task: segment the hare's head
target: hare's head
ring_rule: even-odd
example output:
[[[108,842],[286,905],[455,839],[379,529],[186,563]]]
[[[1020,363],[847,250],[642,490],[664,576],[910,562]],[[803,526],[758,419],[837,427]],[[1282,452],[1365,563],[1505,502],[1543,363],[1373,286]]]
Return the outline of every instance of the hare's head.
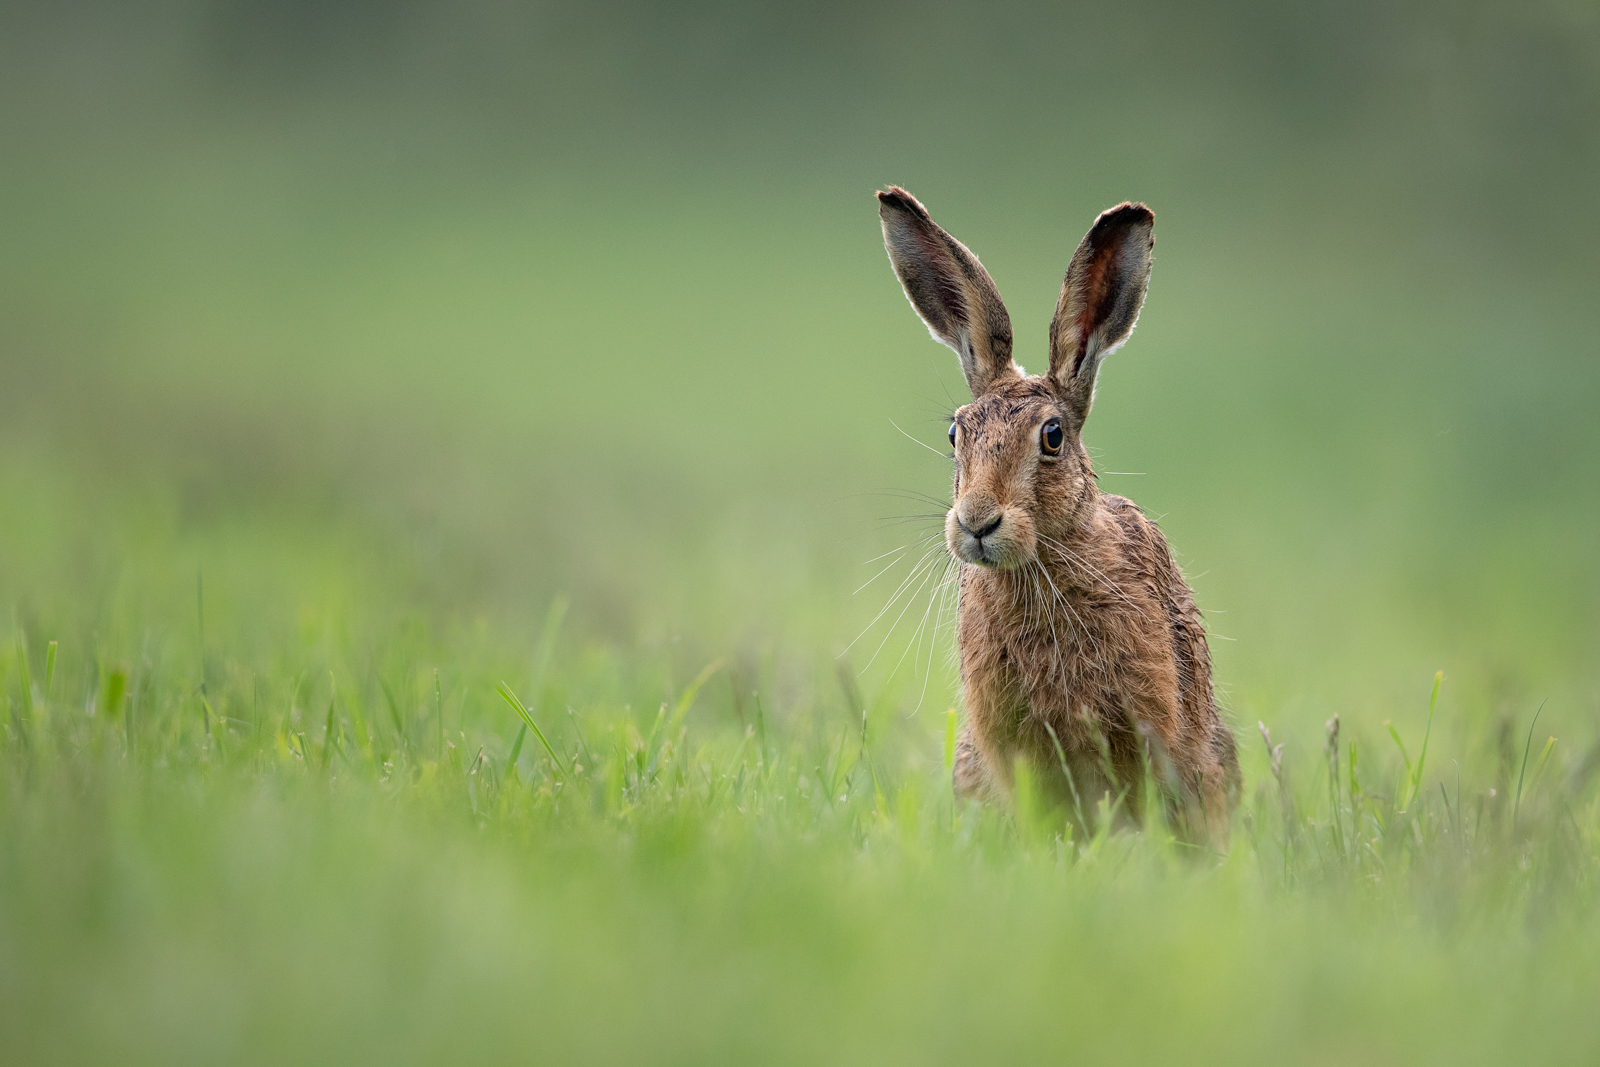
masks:
[[[954,505],[946,517],[946,536],[951,552],[965,562],[999,568],[1018,568],[1034,557],[1040,537],[1059,539],[1094,500],[1093,473],[1081,439],[1101,361],[1125,341],[1135,325],[1148,285],[1153,243],[1153,213],[1142,204],[1125,203],[1100,214],[1071,259],[1049,333],[1049,369],[1044,375],[1028,375],[1013,361],[1011,321],[990,275],[967,248],[936,224],[916,198],[896,186],[878,194],[887,251],[908,298],[935,338],[955,350],[974,400],[956,411],[949,434],[955,451]]]

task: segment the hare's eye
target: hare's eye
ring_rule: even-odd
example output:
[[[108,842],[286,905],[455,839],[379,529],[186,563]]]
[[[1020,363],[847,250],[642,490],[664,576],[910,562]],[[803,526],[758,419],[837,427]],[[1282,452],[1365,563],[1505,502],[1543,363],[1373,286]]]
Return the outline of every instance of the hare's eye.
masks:
[[[1060,453],[1063,441],[1063,432],[1059,420],[1051,419],[1044,424],[1041,430],[1041,447],[1043,452],[1048,455],[1056,455]]]
[[[949,427],[948,436],[952,448],[954,448],[956,443],[957,429],[956,425],[953,421]]]

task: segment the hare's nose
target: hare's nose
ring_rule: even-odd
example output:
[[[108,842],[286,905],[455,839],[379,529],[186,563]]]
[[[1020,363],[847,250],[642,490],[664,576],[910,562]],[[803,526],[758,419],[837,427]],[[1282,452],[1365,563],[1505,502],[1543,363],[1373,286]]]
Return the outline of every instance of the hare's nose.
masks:
[[[992,520],[978,528],[968,525],[958,514],[957,521],[962,530],[971,536],[979,540],[992,533],[1001,525],[1002,517],[997,514]]]

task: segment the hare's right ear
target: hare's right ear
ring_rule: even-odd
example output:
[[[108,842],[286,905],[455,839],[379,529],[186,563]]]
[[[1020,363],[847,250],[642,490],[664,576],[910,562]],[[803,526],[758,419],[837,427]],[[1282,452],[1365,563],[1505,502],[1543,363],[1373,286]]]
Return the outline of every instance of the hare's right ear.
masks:
[[[1080,429],[1091,407],[1096,376],[1101,360],[1121,345],[1133,330],[1146,294],[1151,270],[1154,214],[1142,203],[1124,203],[1100,214],[1071,259],[1050,328],[1050,362],[1048,376],[1068,406],[1073,421]]]
[[[907,297],[936,340],[952,348],[958,356],[967,384],[975,398],[985,395],[997,382],[1021,375],[1012,360],[1012,331],[1008,313],[989,274],[967,248],[932,221],[926,210],[912,195],[895,185],[877,194],[886,248]]]

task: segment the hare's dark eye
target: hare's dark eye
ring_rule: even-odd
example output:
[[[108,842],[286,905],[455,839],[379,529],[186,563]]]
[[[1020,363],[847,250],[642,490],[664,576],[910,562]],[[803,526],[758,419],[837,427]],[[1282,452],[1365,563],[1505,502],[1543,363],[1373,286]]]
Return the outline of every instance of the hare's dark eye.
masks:
[[[949,427],[948,436],[952,448],[954,448],[956,443],[957,428],[955,423],[953,421]]]
[[[1048,455],[1059,455],[1063,442],[1063,431],[1059,419],[1051,419],[1044,424],[1041,430],[1041,450]]]

